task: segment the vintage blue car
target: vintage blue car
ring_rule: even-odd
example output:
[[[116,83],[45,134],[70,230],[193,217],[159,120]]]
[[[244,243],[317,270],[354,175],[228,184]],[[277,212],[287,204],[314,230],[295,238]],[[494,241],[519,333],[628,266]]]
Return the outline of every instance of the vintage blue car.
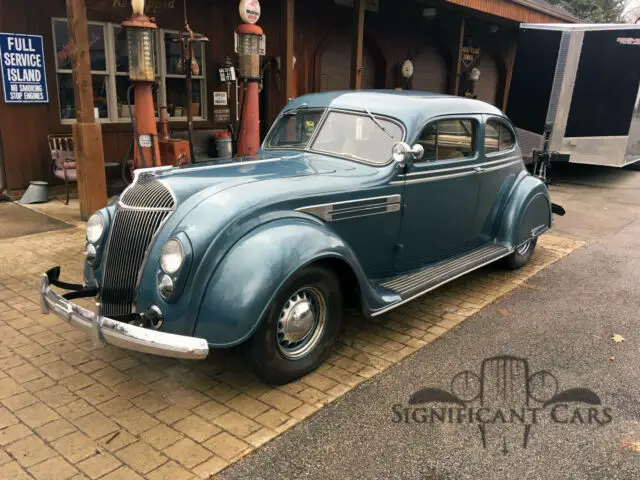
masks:
[[[345,308],[356,307],[367,317],[379,316],[466,273],[502,258],[511,269],[524,265],[532,255],[538,237],[552,225],[552,204],[545,184],[526,171],[511,123],[498,109],[483,102],[463,98],[404,91],[367,91],[312,94],[291,101],[275,120],[258,156],[177,168],[168,167],[138,170],[134,182],[116,202],[96,213],[88,220],[84,285],[62,283],[58,266],[43,275],[41,287],[42,308],[91,333],[96,342],[172,357],[204,359],[211,349],[241,345],[257,374],[267,382],[286,383],[313,370],[321,363],[336,339]],[[98,305],[95,313],[72,303],[73,298],[96,296]],[[55,292],[51,285],[71,290],[63,296]]]

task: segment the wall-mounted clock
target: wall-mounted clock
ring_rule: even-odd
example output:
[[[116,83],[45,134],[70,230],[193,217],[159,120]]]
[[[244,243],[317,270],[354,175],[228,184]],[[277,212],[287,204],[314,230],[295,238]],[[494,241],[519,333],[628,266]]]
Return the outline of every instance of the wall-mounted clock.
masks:
[[[403,63],[401,67],[401,72],[404,78],[408,79],[411,78],[414,72],[414,68],[413,64],[410,60],[406,59]]]

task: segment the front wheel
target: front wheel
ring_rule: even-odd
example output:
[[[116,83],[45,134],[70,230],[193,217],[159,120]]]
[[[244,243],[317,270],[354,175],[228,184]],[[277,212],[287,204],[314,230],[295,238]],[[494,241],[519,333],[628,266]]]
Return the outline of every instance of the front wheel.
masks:
[[[505,259],[506,264],[509,269],[515,270],[520,268],[529,262],[537,243],[537,238],[533,238],[522,244],[511,254]]]
[[[334,272],[320,266],[310,266],[297,272],[281,289],[262,322],[252,337],[244,346],[249,361],[257,375],[267,383],[276,384],[288,383],[316,369],[326,357],[335,341],[343,315],[343,307],[339,281]]]

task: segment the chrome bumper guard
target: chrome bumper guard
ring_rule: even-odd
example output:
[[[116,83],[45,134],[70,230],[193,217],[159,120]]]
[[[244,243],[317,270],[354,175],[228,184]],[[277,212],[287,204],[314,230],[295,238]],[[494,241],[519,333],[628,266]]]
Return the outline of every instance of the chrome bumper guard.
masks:
[[[55,267],[42,276],[40,289],[41,307],[42,313],[46,314],[52,312],[75,327],[84,331],[91,336],[96,344],[108,344],[131,350],[163,356],[188,359],[205,359],[209,352],[208,342],[204,339],[162,332],[129,324],[99,315],[75,304],[63,296],[52,290],[51,285],[56,283],[67,287],[72,285],[58,282],[60,267]],[[89,296],[74,292],[68,295],[77,298],[83,296]]]

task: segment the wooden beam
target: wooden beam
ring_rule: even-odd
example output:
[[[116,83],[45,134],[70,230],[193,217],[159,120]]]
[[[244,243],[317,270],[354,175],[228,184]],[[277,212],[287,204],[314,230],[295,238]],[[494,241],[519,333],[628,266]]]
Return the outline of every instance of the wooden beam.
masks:
[[[281,73],[284,87],[284,106],[295,96],[294,76],[294,19],[295,15],[294,4],[294,0],[283,0],[284,13],[284,41],[284,46],[281,57],[283,59],[281,63],[282,67]]]
[[[363,46],[364,24],[366,0],[354,0],[355,16],[355,22],[353,34],[352,53],[350,80],[350,89],[357,90],[361,89],[362,82],[363,58]]]
[[[506,58],[506,67],[507,67],[502,105],[502,109],[505,113],[506,111],[511,82],[512,80],[513,70],[517,47],[517,41],[514,39],[509,47]]]
[[[100,125],[96,123],[94,113],[93,94],[85,0],[66,0],[66,5],[69,29],[69,40],[71,44],[72,73],[77,123],[72,126],[74,141],[74,154],[76,163],[78,193],[81,219],[87,219],[93,213],[107,205],[106,185],[102,136]]]
[[[461,74],[462,60],[462,51],[464,43],[465,29],[465,19],[461,17],[457,55],[454,84],[453,95],[459,95],[459,90]]]

